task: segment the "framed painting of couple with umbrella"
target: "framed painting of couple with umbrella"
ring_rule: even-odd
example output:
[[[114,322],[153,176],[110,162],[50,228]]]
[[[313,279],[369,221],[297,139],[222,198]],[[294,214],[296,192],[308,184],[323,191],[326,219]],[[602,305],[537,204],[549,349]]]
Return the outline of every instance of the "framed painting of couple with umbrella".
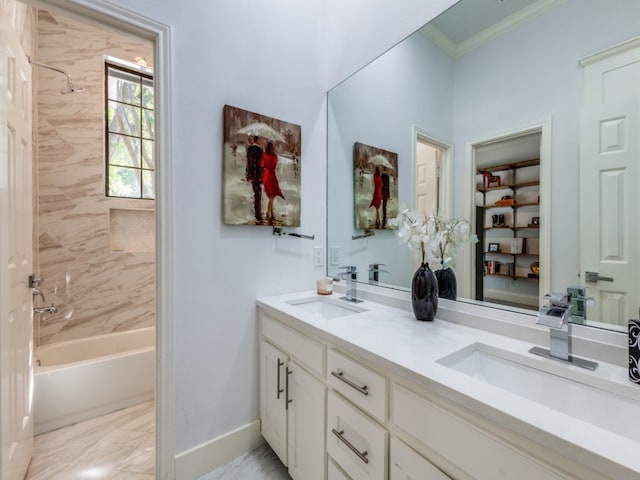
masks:
[[[225,104],[223,113],[223,223],[230,225],[263,225],[300,227],[301,187],[301,127],[291,123],[231,106]]]
[[[398,178],[397,174],[398,166],[397,154],[383,149],[359,143],[354,143],[354,194],[355,216],[355,228],[367,230],[380,229],[390,229],[389,220],[397,216],[398,212]]]

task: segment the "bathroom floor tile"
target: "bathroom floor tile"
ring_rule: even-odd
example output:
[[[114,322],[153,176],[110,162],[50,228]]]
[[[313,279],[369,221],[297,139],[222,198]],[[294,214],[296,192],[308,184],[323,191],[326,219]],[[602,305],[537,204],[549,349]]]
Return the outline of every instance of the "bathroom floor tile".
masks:
[[[273,451],[268,445],[265,445],[248,453],[198,478],[197,480],[292,480],[286,469]]]

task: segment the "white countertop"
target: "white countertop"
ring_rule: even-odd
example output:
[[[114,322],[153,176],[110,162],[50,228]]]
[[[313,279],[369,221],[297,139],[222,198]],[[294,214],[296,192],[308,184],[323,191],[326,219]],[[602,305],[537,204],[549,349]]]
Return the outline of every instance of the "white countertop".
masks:
[[[257,304],[267,312],[271,310],[287,315],[290,325],[345,347],[353,347],[356,354],[371,354],[394,372],[411,380],[422,380],[437,393],[549,448],[615,478],[640,478],[640,442],[614,433],[456,371],[436,361],[477,342],[518,354],[531,356],[533,362],[553,363],[552,368],[569,369],[571,374],[588,379],[590,384],[604,384],[608,389],[640,402],[640,387],[629,382],[627,368],[602,362],[594,373],[527,353],[533,344],[481,330],[438,319],[431,322],[417,321],[412,312],[365,300],[355,305],[367,311],[326,320],[317,315],[308,314],[289,302],[318,296],[313,292],[300,292],[258,299]],[[636,417],[628,420],[637,424],[640,433],[640,408]],[[340,295],[334,293],[330,301],[337,300]]]

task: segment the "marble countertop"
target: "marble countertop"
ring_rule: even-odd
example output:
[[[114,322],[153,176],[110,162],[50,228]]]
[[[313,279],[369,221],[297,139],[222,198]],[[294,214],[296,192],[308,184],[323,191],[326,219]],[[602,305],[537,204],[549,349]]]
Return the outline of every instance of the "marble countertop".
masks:
[[[628,420],[638,424],[639,434],[635,439],[627,438],[533,401],[454,370],[437,361],[475,343],[481,343],[506,351],[531,357],[529,361],[569,370],[570,377],[585,378],[589,384],[600,385],[608,390],[640,402],[640,387],[629,382],[627,368],[601,362],[594,373],[527,353],[534,344],[436,318],[433,322],[418,322],[411,312],[367,300],[354,306],[366,311],[329,319],[306,312],[290,303],[319,296],[311,291],[259,298],[256,304],[267,312],[284,314],[290,325],[308,333],[314,334],[344,348],[351,348],[355,354],[368,355],[398,374],[412,380],[421,380],[437,393],[541,444],[613,478],[640,478],[640,409],[637,416]],[[340,297],[336,294],[329,297],[332,302]]]

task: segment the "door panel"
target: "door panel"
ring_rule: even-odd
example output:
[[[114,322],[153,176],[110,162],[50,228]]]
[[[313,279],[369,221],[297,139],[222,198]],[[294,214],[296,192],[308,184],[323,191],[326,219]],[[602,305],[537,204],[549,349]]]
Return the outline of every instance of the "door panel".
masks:
[[[595,105],[585,108],[582,114],[580,164],[580,265],[582,278],[589,287],[588,294],[595,298],[595,305],[587,308],[587,320],[592,318],[624,328],[628,318],[632,318],[640,305],[640,293],[637,288],[640,283],[640,274],[637,267],[640,263],[640,255],[632,240],[640,237],[640,223],[637,219],[637,186],[640,179],[640,170],[637,164],[640,157],[640,102],[638,98],[629,98],[604,105]],[[595,272],[607,279],[594,282],[587,281],[586,271]]]
[[[2,419],[2,435],[1,478],[9,480],[23,479],[33,451],[33,419],[32,415],[33,379],[32,353],[33,347],[33,321],[31,292],[27,278],[32,272],[32,171],[31,68],[15,33],[9,23],[6,12],[0,12],[0,79],[7,79],[1,84],[0,99],[0,313],[0,369],[1,373],[0,400]]]

